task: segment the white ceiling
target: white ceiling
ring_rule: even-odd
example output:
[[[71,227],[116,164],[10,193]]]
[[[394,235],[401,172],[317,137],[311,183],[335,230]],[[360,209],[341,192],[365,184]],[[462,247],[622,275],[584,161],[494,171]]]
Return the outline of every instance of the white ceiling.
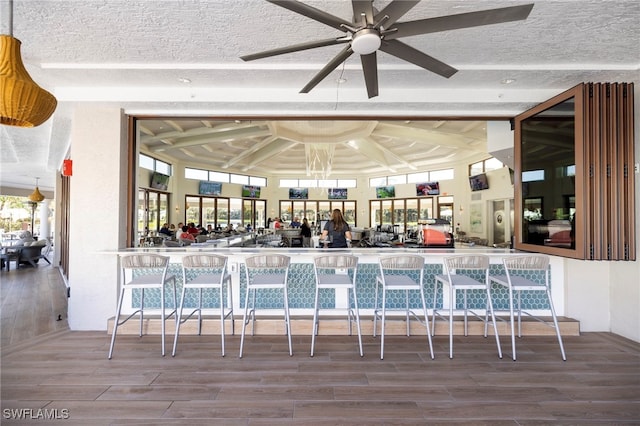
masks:
[[[531,3],[535,4],[527,20],[404,38],[404,42],[460,70],[448,80],[379,51],[378,56],[380,95],[368,100],[359,59],[354,55],[306,95],[297,92],[342,48],[341,44],[244,63],[239,56],[284,46],[344,35],[334,29],[263,0],[13,0],[13,35],[22,42],[22,58],[33,79],[56,96],[60,105],[52,118],[36,129],[20,129],[0,125],[0,178],[3,186],[31,188],[38,175],[41,188],[53,188],[55,174],[68,149],[72,113],[83,102],[117,105],[130,114],[190,115],[228,117],[252,116],[421,117],[510,117],[583,81],[622,81],[640,83],[640,2],[636,0],[517,0],[424,0],[399,20],[404,21]],[[304,2],[350,21],[352,13],[350,1],[325,0]],[[0,0],[0,33],[8,34],[9,1]],[[375,0],[374,5],[380,10],[388,1]],[[394,144],[390,139],[380,144],[392,150]],[[408,142],[394,143],[406,152]],[[338,77],[346,78],[346,83],[337,84]],[[504,79],[516,80],[510,84],[501,84]]]

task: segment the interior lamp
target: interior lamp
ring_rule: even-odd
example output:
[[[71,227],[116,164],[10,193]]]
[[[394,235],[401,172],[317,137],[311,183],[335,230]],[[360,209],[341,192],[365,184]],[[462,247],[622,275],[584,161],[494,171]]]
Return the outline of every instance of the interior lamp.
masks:
[[[28,196],[29,200],[35,203],[43,201],[45,197],[39,190],[38,186],[38,182],[39,178],[37,176],[36,179],[36,186],[33,192]]]
[[[12,36],[13,16],[13,0],[9,0],[9,34],[0,34],[0,124],[21,127],[35,127],[45,122],[53,113],[57,105],[57,100],[53,95],[36,84],[31,78],[25,68],[21,58],[20,50],[21,42]]]

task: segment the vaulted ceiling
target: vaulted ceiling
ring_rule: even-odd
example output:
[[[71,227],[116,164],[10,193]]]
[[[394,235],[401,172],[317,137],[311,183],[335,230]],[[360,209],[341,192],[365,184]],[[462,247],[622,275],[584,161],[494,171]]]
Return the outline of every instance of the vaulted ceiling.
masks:
[[[169,120],[139,120],[140,143],[146,152],[178,160],[183,163],[215,170],[263,176],[273,175],[296,177],[353,177],[359,175],[381,175],[391,173],[408,173],[437,168],[441,165],[450,165],[462,161],[477,161],[479,155],[486,154],[486,122],[480,121],[342,120],[237,120],[185,119],[176,118]]]
[[[625,81],[640,84],[640,2],[633,0],[423,0],[401,17],[400,22],[531,3],[535,3],[527,20],[406,37],[403,42],[459,70],[448,79],[382,52],[377,53],[379,96],[369,99],[358,54],[338,66],[310,92],[302,95],[299,90],[344,47],[329,46],[247,62],[240,59],[242,55],[336,36],[336,29],[263,0],[83,0],[13,0],[13,35],[22,42],[22,58],[33,79],[56,96],[60,104],[53,117],[37,129],[20,129],[0,125],[0,178],[3,186],[31,188],[37,175],[44,189],[53,187],[55,174],[68,149],[73,111],[86,103],[120,107],[127,113],[167,117],[149,124],[144,142],[151,150],[194,161],[215,151],[219,158],[208,160],[223,168],[258,172],[272,168],[281,173],[307,172],[313,151],[329,139],[340,155],[336,155],[331,169],[347,174],[428,167],[451,155],[460,159],[477,149],[484,149],[483,126],[475,117],[510,117],[583,81]],[[351,1],[310,0],[303,2],[350,22],[353,14]],[[345,119],[340,124],[309,120],[286,124],[271,120],[245,120],[241,117],[302,116]],[[9,34],[7,0],[0,1],[0,33]],[[455,124],[441,118],[470,117],[470,121]],[[404,120],[408,117],[434,117],[437,121]],[[374,0],[375,8],[382,10],[390,1]],[[214,132],[203,140],[202,129]],[[360,116],[377,119],[358,123]],[[199,120],[169,120],[194,116]]]

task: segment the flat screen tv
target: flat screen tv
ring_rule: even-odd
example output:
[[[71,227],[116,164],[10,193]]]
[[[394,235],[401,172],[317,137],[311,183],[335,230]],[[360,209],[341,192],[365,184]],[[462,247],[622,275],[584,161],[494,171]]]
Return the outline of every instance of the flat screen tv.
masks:
[[[261,187],[257,186],[247,185],[243,185],[242,188],[241,196],[244,198],[258,198],[260,197]]]
[[[394,198],[395,196],[395,187],[393,186],[382,186],[380,187],[376,187],[376,198],[380,199],[383,198]]]
[[[150,187],[155,189],[159,189],[165,191],[168,189],[168,184],[170,176],[166,175],[156,172],[154,172],[151,177]]]
[[[348,192],[348,188],[329,188],[328,191],[328,199],[347,199]]]
[[[439,182],[427,182],[423,183],[416,183],[416,196],[432,196],[440,194]]]
[[[221,195],[222,183],[218,182],[204,181],[199,181],[199,195],[213,195],[217,196]]]
[[[469,179],[471,191],[475,191],[484,190],[488,189],[489,187],[487,176],[487,175],[483,173],[478,175],[470,176]]]
[[[289,199],[308,199],[308,188],[289,188]]]

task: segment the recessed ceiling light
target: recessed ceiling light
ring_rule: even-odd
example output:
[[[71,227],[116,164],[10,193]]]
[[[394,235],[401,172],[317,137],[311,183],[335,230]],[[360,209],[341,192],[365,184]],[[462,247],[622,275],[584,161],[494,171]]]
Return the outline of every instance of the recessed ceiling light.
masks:
[[[511,84],[515,82],[517,80],[509,78],[508,78],[501,80],[501,84]]]
[[[187,84],[185,83],[191,83],[191,80],[188,78],[183,77],[179,77],[178,80],[179,82]]]
[[[347,82],[347,79],[342,77],[340,78],[339,78],[335,81],[339,84],[342,84]]]

